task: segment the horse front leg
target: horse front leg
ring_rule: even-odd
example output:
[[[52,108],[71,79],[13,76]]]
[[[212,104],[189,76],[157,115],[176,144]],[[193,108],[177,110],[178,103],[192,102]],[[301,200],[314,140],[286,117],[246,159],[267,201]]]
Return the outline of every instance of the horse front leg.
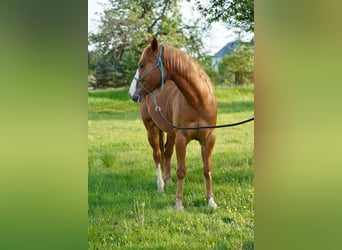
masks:
[[[217,204],[215,202],[213,197],[212,186],[212,172],[211,161],[211,157],[216,139],[215,132],[211,132],[206,138],[206,140],[202,143],[201,144],[201,149],[203,164],[203,173],[205,181],[206,193],[206,198],[209,206],[215,209],[217,208]]]
[[[167,185],[171,185],[172,184],[171,171],[171,158],[173,153],[175,141],[175,137],[167,135],[167,140],[165,146],[165,181]]]
[[[186,151],[186,147],[187,143],[186,139],[183,135],[179,134],[176,135],[175,143],[176,147],[177,165],[178,165],[177,172],[177,186],[176,199],[176,203],[175,208],[180,210],[184,208],[183,206],[182,199],[183,198],[182,193],[182,187],[184,178],[186,174],[186,167],[185,163]]]

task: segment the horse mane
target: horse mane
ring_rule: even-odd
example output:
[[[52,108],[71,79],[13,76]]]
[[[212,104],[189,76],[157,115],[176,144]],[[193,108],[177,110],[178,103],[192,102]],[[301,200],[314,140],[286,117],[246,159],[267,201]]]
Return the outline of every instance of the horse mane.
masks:
[[[177,48],[167,45],[163,45],[164,49],[163,50],[163,61],[165,65],[169,71],[173,71],[179,74],[183,77],[191,84],[199,85],[199,84],[207,86],[209,91],[213,94],[213,89],[211,80],[201,66],[193,59],[186,53]]]

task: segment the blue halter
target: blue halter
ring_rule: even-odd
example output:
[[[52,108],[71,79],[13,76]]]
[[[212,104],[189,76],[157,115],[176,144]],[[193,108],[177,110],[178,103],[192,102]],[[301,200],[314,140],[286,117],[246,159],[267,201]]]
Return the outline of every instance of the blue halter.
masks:
[[[159,49],[159,54],[157,60],[157,64],[155,65],[147,72],[141,77],[138,79],[136,79],[141,86],[146,92],[152,96],[153,100],[153,101],[156,105],[156,100],[157,90],[153,91],[155,92],[151,92],[142,84],[141,80],[142,80],[151,73],[158,67],[159,67],[161,75],[162,81],[161,89],[163,89],[164,85],[164,78],[163,63],[161,58],[163,46],[161,43]]]

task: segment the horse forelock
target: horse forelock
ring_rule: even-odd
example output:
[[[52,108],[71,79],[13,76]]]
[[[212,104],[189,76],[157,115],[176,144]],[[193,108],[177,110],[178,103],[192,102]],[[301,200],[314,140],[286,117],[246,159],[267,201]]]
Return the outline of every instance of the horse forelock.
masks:
[[[151,46],[152,45],[149,45],[145,47],[142,53],[139,61],[138,64],[139,65],[143,59],[147,60],[149,59],[154,61],[154,60],[156,61],[157,59],[157,55],[152,51]],[[153,56],[153,58],[149,58],[152,54]]]

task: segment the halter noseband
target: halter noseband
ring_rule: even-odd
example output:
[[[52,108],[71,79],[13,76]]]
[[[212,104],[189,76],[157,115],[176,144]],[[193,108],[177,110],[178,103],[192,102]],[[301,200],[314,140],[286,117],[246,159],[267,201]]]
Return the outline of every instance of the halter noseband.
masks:
[[[142,83],[141,80],[142,80],[151,73],[158,67],[159,67],[161,75],[162,81],[162,90],[164,86],[164,78],[163,63],[161,58],[163,46],[161,43],[159,49],[159,54],[157,60],[157,64],[152,67],[152,68],[141,77],[138,79],[136,79],[137,81],[146,92],[152,96],[153,100],[153,101],[156,105],[156,98],[157,90],[156,90],[153,92],[149,91]]]

